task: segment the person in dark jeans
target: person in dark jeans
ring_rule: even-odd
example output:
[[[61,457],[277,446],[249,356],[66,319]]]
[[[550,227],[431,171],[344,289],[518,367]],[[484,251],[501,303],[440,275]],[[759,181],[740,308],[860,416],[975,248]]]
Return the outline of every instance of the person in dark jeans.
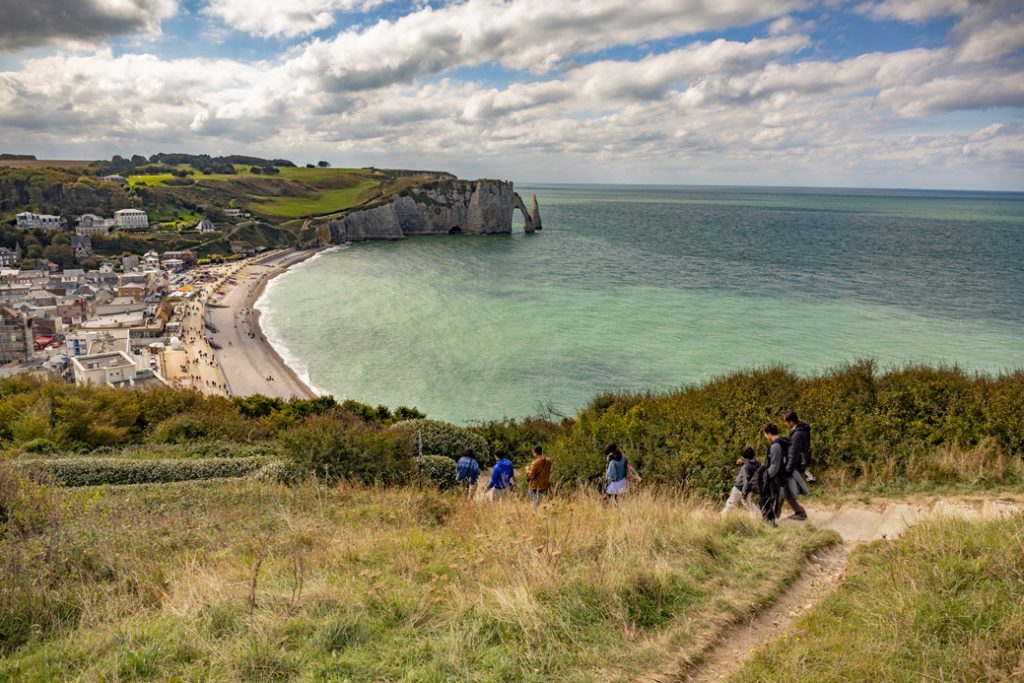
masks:
[[[806,481],[812,483],[817,480],[809,470],[811,463],[811,428],[808,423],[800,421],[796,411],[789,411],[784,418],[785,422],[789,428],[789,438],[791,442],[791,451],[794,457],[795,469],[800,473]]]
[[[769,469],[769,475],[777,484],[779,491],[775,512],[777,517],[781,512],[783,502],[788,502],[794,513],[790,518],[795,520],[802,521],[807,519],[806,511],[799,503],[790,486],[792,471],[789,455],[789,440],[779,437],[778,428],[774,423],[766,423],[762,429],[763,436],[769,441],[767,462]]]

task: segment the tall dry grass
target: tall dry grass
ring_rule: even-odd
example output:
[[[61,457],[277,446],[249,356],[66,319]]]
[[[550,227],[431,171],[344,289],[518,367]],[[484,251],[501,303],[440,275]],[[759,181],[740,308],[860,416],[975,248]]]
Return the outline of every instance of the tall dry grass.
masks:
[[[82,563],[64,575],[57,598],[74,608],[62,623],[28,624],[27,635],[3,644],[0,676],[41,680],[151,679],[274,680],[313,678],[375,680],[626,680],[692,655],[727,621],[769,599],[798,569],[807,553],[830,542],[833,536],[806,527],[771,530],[746,517],[719,520],[717,512],[670,491],[638,492],[616,506],[587,491],[564,493],[536,511],[524,500],[485,505],[430,491],[307,484],[291,488],[251,481],[137,487],[64,493],[63,533],[92,530],[77,547]],[[36,618],[31,610],[17,611],[37,600],[44,580],[10,587],[0,621]]]

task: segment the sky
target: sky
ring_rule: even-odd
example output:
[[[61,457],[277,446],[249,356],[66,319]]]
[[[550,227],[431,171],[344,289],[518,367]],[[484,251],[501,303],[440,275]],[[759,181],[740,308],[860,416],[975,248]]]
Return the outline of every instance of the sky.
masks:
[[[1024,190],[1024,3],[1016,0],[352,0],[0,0],[0,151],[66,159],[177,152],[285,157],[301,163],[449,170],[464,178],[497,177],[521,182],[579,182]]]

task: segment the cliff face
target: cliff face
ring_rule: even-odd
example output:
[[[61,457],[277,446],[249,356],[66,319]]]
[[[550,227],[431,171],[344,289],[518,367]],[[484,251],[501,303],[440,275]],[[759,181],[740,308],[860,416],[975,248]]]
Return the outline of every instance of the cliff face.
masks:
[[[336,243],[375,240],[401,239],[406,236],[448,234],[499,234],[511,232],[513,211],[519,209],[524,215],[526,232],[532,232],[540,228],[539,209],[531,215],[510,182],[495,180],[462,181],[447,179],[410,188],[397,195],[388,204],[353,212],[328,224],[332,242]]]

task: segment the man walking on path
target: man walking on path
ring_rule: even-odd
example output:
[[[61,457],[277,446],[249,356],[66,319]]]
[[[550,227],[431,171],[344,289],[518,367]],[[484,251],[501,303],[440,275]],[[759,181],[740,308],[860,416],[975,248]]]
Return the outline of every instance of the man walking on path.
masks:
[[[456,480],[462,485],[466,492],[466,497],[471,499],[475,491],[480,471],[480,467],[478,462],[472,449],[466,448],[457,462],[457,471]]]
[[[783,418],[790,429],[789,436],[791,443],[790,450],[795,469],[809,482],[814,482],[815,478],[809,470],[811,463],[811,426],[805,422],[800,422],[797,414],[793,411],[789,411]]]
[[[549,485],[550,472],[551,468],[551,460],[543,455],[542,447],[538,445],[533,448],[534,459],[528,467],[526,473],[527,480],[529,484],[528,496],[533,503],[535,509],[539,507]]]
[[[789,451],[789,441],[780,437],[778,433],[778,427],[773,423],[768,423],[762,428],[762,433],[769,442],[769,446],[767,462],[769,469],[768,476],[775,482],[779,489],[779,496],[775,511],[776,517],[781,513],[783,501],[788,502],[794,513],[789,519],[802,521],[807,519],[806,511],[800,505],[790,487],[790,480],[793,471],[790,466]]]
[[[514,470],[512,462],[507,458],[502,450],[497,450],[494,456],[498,459],[491,473],[491,477],[487,488],[490,492],[491,500],[495,502],[502,500],[507,497],[508,491],[513,484]]]

